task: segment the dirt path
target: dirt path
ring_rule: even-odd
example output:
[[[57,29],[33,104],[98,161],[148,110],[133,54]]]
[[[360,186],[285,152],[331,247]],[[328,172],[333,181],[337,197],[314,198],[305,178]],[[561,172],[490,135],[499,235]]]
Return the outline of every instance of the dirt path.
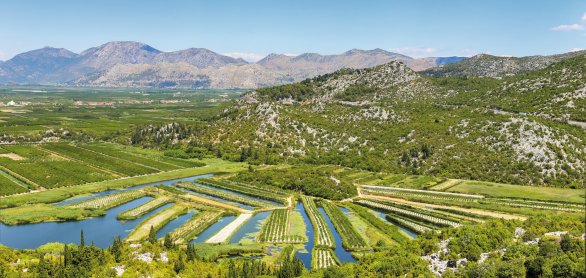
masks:
[[[244,213],[242,214],[241,214],[234,220],[223,228],[216,234],[207,240],[206,243],[222,243],[226,241],[234,232],[235,230],[252,217],[252,213]]]
[[[508,219],[506,220],[516,219],[524,221],[526,217],[521,216],[502,213],[477,209],[465,208],[453,206],[441,205],[425,203],[410,201],[398,198],[388,197],[384,196],[368,195],[364,195],[358,188],[359,197],[370,199],[375,199],[391,201],[393,202],[407,204],[420,207],[443,208],[448,209],[452,209],[470,213],[487,216],[498,218]]]

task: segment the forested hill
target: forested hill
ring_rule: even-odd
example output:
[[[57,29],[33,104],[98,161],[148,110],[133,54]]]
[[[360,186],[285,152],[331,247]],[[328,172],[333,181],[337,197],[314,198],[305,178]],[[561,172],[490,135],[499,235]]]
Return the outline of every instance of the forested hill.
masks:
[[[219,118],[180,142],[204,146],[220,155],[231,159],[245,159],[252,163],[301,162],[341,165],[379,171],[401,172],[513,183],[571,187],[583,187],[586,179],[586,132],[579,126],[586,118],[586,55],[582,54],[551,65],[543,69],[498,79],[490,78],[426,78],[397,61],[365,70],[342,70],[293,84],[256,90],[243,95],[241,100]]]

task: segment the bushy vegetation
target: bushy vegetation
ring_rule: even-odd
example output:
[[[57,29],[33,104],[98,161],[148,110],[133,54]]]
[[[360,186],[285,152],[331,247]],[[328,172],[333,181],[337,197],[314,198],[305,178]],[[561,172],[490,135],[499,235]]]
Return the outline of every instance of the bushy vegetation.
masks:
[[[337,181],[331,178],[336,176],[332,169],[307,166],[296,166],[292,167],[279,169],[271,169],[264,171],[242,172],[230,179],[239,182],[248,183],[256,185],[265,185],[305,193],[303,194],[334,200],[339,200],[356,195],[356,188],[350,183],[343,179]]]

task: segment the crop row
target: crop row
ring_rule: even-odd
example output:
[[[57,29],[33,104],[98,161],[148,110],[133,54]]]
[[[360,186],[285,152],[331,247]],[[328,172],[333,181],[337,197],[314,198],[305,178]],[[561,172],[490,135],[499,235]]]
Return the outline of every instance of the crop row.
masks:
[[[43,148],[50,150],[95,166],[128,176],[143,175],[157,172],[157,170],[123,160],[113,157],[105,155],[89,150],[77,147],[72,145],[59,143],[60,144],[47,144],[43,145]]]
[[[450,201],[469,202],[478,202],[479,199],[468,198],[454,197],[443,196],[439,196],[432,194],[423,193],[419,193],[400,191],[390,191],[375,189],[363,189],[362,191],[364,194],[373,195],[407,197],[411,197],[429,199],[446,200]]]
[[[559,211],[578,212],[584,212],[584,209],[573,208],[569,207],[553,206],[549,206],[534,204],[523,203],[517,202],[497,201],[487,200],[486,202],[484,201],[480,203],[486,203],[494,205],[505,205],[515,207],[522,207],[538,209],[542,209]]]
[[[360,235],[346,216],[340,209],[340,208],[326,201],[321,201],[320,204],[328,215],[336,230],[340,234],[344,248],[348,250],[358,250],[367,248],[367,245],[365,241]]]
[[[324,218],[318,210],[314,200],[312,198],[305,196],[301,196],[302,202],[310,220],[312,223],[315,235],[315,245],[318,246],[333,248],[335,247],[333,236],[326,223]]]
[[[33,187],[37,188],[41,186],[45,188],[53,188],[80,184],[85,183],[101,181],[114,178],[111,174],[97,170],[88,166],[74,161],[70,161],[53,155],[49,152],[39,148],[35,145],[11,145],[6,147],[9,151],[25,158],[24,160],[1,159],[2,169],[6,172]]]
[[[402,226],[410,230],[418,233],[422,233],[427,231],[432,230],[432,229],[428,227],[408,220],[398,217],[386,214],[387,221],[388,220],[400,226]]]
[[[275,209],[270,215],[263,227],[258,237],[258,242],[279,243],[301,243],[305,241],[305,238],[301,236],[295,236],[289,235],[289,218],[291,211],[288,209]]]
[[[408,192],[426,194],[440,195],[457,197],[464,198],[468,198],[481,199],[485,197],[482,195],[478,195],[458,193],[438,191],[433,191],[418,189],[403,188],[395,187],[374,186],[370,185],[363,185],[362,188],[370,190],[375,190],[385,192]]]
[[[335,255],[331,249],[315,248],[313,251],[312,257],[313,263],[313,268],[315,269],[319,269],[326,268],[339,265],[338,264]]]
[[[117,219],[124,220],[129,220],[136,219],[151,211],[164,205],[170,202],[170,198],[166,197],[158,197],[144,204],[134,208],[128,210],[121,213],[117,216]]]
[[[225,189],[237,192],[243,194],[256,197],[262,199],[273,201],[280,203],[287,204],[287,196],[280,193],[269,191],[259,187],[249,185],[245,185],[237,183],[226,181],[218,181],[207,179],[198,179],[197,182],[202,184]]]
[[[90,209],[101,209],[105,210],[114,207],[131,201],[139,198],[145,196],[145,192],[133,190],[129,190],[118,193],[112,194],[105,196],[90,199],[75,203],[69,205],[69,207],[77,208]]]
[[[191,241],[192,239],[214,223],[222,216],[222,212],[218,211],[204,211],[194,215],[191,219],[181,226],[171,232],[171,237],[175,242],[175,243],[179,244]]]
[[[192,183],[183,182],[179,182],[174,184],[175,186],[183,188],[192,191],[227,200],[232,201],[243,204],[261,208],[274,206],[273,204],[263,201],[224,191],[200,185],[196,185]]]
[[[148,168],[152,168],[158,171],[166,171],[178,169],[183,168],[176,165],[171,164],[148,158],[117,150],[113,148],[109,147],[94,145],[78,145],[79,148],[85,149],[91,151],[96,152],[100,154],[118,159],[127,161],[130,163],[134,163]]]
[[[421,213],[400,208],[386,204],[383,204],[367,200],[359,200],[357,202],[368,206],[381,209],[401,215],[412,219],[416,219],[435,224],[442,226],[460,227],[461,224],[453,221]]]
[[[127,236],[126,241],[139,241],[145,239],[149,234],[151,227],[155,231],[157,231],[163,227],[171,221],[179,216],[187,213],[189,209],[181,205],[176,204],[159,212],[155,214],[150,216],[137,225],[133,231]]]

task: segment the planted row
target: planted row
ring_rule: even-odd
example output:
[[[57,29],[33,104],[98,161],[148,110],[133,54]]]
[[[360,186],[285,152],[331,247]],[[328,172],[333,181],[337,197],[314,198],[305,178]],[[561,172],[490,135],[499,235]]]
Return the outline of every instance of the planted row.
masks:
[[[337,230],[341,237],[344,248],[348,250],[359,250],[364,249],[368,247],[364,239],[362,238],[343,212],[337,206],[330,203],[322,200],[320,204],[324,209],[330,218],[336,230]]]
[[[147,194],[141,191],[129,190],[125,191],[100,197],[90,199],[68,205],[70,207],[76,208],[91,209],[100,209],[105,210],[131,201],[137,199],[146,195]]]
[[[270,215],[263,227],[258,237],[258,242],[279,243],[301,243],[305,241],[305,238],[301,236],[297,236],[289,235],[289,218],[291,211],[288,209],[275,209]]]
[[[72,145],[59,143],[60,144],[47,144],[43,145],[44,149],[50,150],[58,153],[97,167],[125,175],[129,176],[142,175],[158,172],[157,170],[113,157],[105,155],[89,150],[77,147]]]
[[[313,226],[315,237],[315,245],[318,246],[331,248],[335,247],[333,236],[326,223],[324,218],[318,210],[316,205],[314,199],[306,196],[301,196],[302,202],[310,220]]]
[[[243,194],[256,197],[262,199],[273,201],[280,203],[287,204],[287,195],[282,193],[273,192],[260,187],[227,181],[219,181],[208,179],[199,179],[197,182],[202,184],[225,189],[237,192]]]
[[[358,203],[364,204],[364,205],[385,210],[386,211],[392,212],[405,217],[438,225],[443,226],[460,227],[461,224],[453,221],[414,211],[412,211],[397,207],[387,204],[383,204],[367,200],[359,200]]]
[[[337,258],[331,249],[318,248],[314,248],[312,256],[313,268],[316,269],[328,268],[329,267],[337,266],[338,264]]]
[[[422,233],[433,229],[431,228],[400,217],[394,216],[387,214],[386,219],[391,222],[404,227],[414,232],[418,233]]]
[[[273,204],[260,200],[247,197],[233,193],[215,189],[208,187],[186,182],[180,182],[173,185],[183,188],[188,190],[223,199],[259,208],[270,207],[274,206]]]
[[[195,237],[214,223],[221,217],[223,213],[219,211],[204,211],[194,215],[191,219],[181,226],[171,232],[171,237],[177,245],[178,244],[185,243],[191,241]]]
[[[128,210],[121,213],[117,216],[117,219],[124,220],[129,220],[136,219],[151,211],[164,205],[170,202],[170,198],[162,196],[154,199],[144,204],[134,208]]]

